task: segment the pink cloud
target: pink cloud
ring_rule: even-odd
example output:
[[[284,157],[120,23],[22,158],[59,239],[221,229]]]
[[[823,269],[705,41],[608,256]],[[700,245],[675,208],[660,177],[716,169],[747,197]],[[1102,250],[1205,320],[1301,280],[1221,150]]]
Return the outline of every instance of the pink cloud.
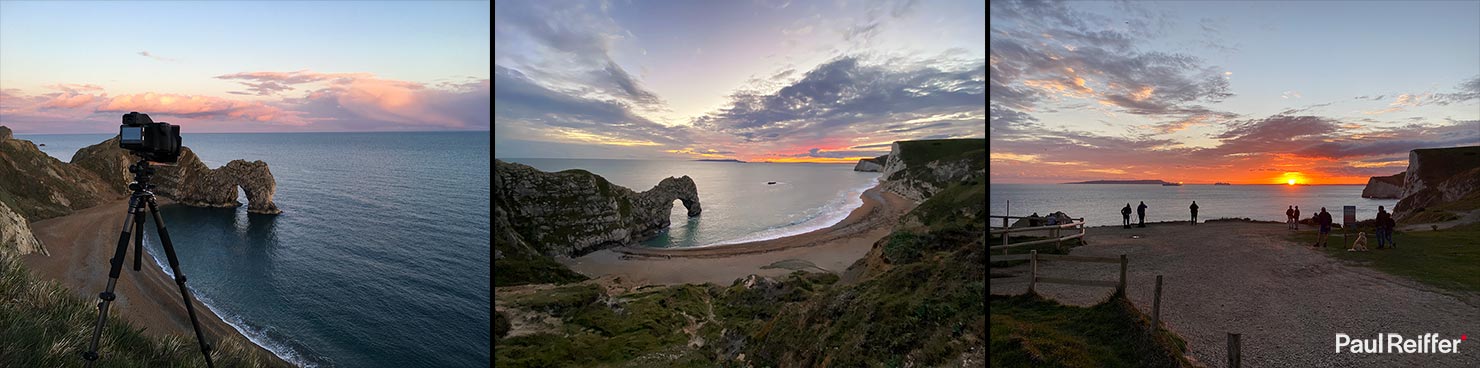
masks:
[[[204,118],[227,117],[235,119],[278,123],[290,125],[306,125],[307,121],[300,119],[297,112],[288,111],[259,102],[240,101],[208,96],[149,93],[126,95],[110,98],[94,109],[99,112],[121,112],[140,111],[152,114],[175,115],[194,118]]]
[[[407,125],[433,126],[451,128],[473,128],[488,124],[489,119],[478,117],[476,113],[468,113],[468,107],[488,110],[486,101],[480,105],[466,96],[486,95],[491,89],[490,80],[484,80],[454,85],[440,83],[439,88],[429,88],[423,83],[378,78],[369,73],[320,73],[308,71],[288,72],[248,72],[223,75],[215,78],[236,80],[262,95],[292,89],[289,85],[324,83],[323,87],[310,90],[302,101],[312,112],[329,117],[341,117],[347,119],[381,121]]]
[[[66,109],[77,108],[91,103],[96,99],[103,97],[89,94],[73,94],[68,93],[55,96],[41,105],[40,108],[53,109],[57,108]]]

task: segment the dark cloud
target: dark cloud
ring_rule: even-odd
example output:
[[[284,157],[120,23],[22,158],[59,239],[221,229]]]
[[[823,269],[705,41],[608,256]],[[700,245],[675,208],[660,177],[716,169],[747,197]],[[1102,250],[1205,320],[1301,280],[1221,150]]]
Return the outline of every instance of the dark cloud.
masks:
[[[577,1],[557,2],[523,1],[509,1],[495,3],[495,28],[507,44],[516,44],[524,41],[542,46],[547,52],[535,58],[516,56],[496,50],[496,58],[510,59],[506,65],[537,73],[545,80],[562,79],[566,82],[592,87],[614,98],[619,98],[638,105],[658,105],[663,102],[656,94],[646,89],[611,57],[612,43],[627,33],[605,13],[605,6],[598,2]],[[575,69],[583,72],[574,74],[556,69]]]
[[[991,85],[992,101],[1013,109],[1028,110],[1044,98],[1062,96],[1093,99],[1119,107],[1130,113],[1140,115],[1186,115],[1221,113],[1199,104],[1220,102],[1231,96],[1229,81],[1218,68],[1204,65],[1202,59],[1186,54],[1136,50],[1144,35],[1120,31],[1119,20],[1113,20],[1117,27],[1091,29],[1090,25],[1103,25],[1113,21],[1094,14],[1069,10],[1061,1],[992,1],[993,19],[1015,22],[1016,33],[993,28],[990,34]],[[1122,23],[1164,24],[1167,16],[1134,4],[1117,4],[1132,15]]]
[[[838,158],[861,157],[875,157],[888,154],[890,150],[831,150],[825,151],[819,148],[811,148],[805,153],[790,155],[792,157]]]
[[[1434,96],[1433,102],[1442,105],[1447,105],[1453,103],[1460,103],[1475,99],[1480,99],[1480,74],[1468,80],[1463,82],[1456,87],[1456,92],[1450,93],[1438,94]]]
[[[499,120],[533,122],[548,126],[578,129],[593,135],[620,137],[624,139],[665,143],[677,143],[682,135],[682,130],[666,127],[633,114],[626,105],[618,102],[591,99],[560,92],[544,87],[530,79],[520,71],[495,64],[495,76],[493,81],[494,113]]]
[[[847,128],[859,131],[877,131],[895,122],[942,114],[957,114],[981,110],[985,100],[985,66],[982,62],[950,69],[939,69],[933,66],[893,67],[866,64],[851,56],[832,60],[808,72],[800,79],[770,94],[741,91],[731,95],[729,107],[694,120],[696,126],[728,133],[753,141],[768,140],[785,135],[806,134],[820,136],[834,130]],[[980,128],[968,125],[959,130],[969,132]]]

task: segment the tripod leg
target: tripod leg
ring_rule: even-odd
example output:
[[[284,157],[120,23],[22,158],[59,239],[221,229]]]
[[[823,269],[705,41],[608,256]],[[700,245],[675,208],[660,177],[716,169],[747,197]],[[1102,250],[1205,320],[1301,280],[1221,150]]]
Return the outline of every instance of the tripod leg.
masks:
[[[106,322],[110,305],[115,298],[114,290],[124,262],[130,234],[130,226],[138,216],[142,216],[143,202],[136,196],[130,198],[128,210],[121,233],[115,249],[115,254],[110,260],[109,278],[105,291],[99,294],[101,301],[98,308],[99,314],[96,322],[89,349],[83,353],[83,358],[87,360],[87,366],[91,367],[99,357],[97,352],[102,330]]]
[[[211,356],[211,345],[207,343],[198,321],[192,302],[193,298],[186,286],[186,277],[181,269],[166,227],[159,213],[158,206],[152,196],[147,199],[150,213],[155,223],[156,229],[161,240],[161,244],[166,253],[169,264],[179,290],[190,320],[208,367],[213,367],[213,362]]]
[[[144,226],[145,218],[142,216],[135,216],[134,220],[134,240],[135,244],[134,253],[134,264],[133,268],[136,272],[141,270],[141,256],[143,253],[142,247],[144,235]],[[142,213],[142,206],[140,206],[141,209],[140,213]]]

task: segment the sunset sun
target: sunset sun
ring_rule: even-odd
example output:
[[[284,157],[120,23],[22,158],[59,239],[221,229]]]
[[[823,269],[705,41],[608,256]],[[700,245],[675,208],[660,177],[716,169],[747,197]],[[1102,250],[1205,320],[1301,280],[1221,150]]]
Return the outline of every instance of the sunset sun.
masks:
[[[1296,183],[1296,179],[1292,178],[1291,179],[1287,179],[1289,180],[1287,181],[1288,185],[1293,185]]]

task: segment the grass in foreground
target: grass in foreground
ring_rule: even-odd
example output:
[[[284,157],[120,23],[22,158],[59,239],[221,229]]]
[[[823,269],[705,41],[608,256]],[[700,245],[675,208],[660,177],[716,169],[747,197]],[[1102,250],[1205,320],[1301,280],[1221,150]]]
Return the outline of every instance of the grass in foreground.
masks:
[[[990,366],[995,367],[1179,367],[1193,366],[1184,356],[1186,343],[1173,333],[1159,327],[1152,333],[1149,319],[1123,297],[1113,297],[1104,303],[1088,308],[1066,306],[1033,294],[1012,296],[993,295],[990,299]]]
[[[0,250],[0,367],[81,367],[85,361],[79,356],[88,346],[97,315],[92,301],[81,300],[55,282],[38,280],[27,271],[15,255]],[[205,365],[194,336],[171,335],[160,337],[144,335],[142,329],[123,321],[114,310],[104,330],[100,346],[100,366],[113,367],[201,367]],[[215,339],[214,363],[221,367],[288,367],[283,363],[258,355],[254,351],[230,341]]]
[[[1329,255],[1359,265],[1373,268],[1391,274],[1410,278],[1434,286],[1450,290],[1480,292],[1480,277],[1474,276],[1480,269],[1480,222],[1436,231],[1425,230],[1408,232],[1397,231],[1392,239],[1400,245],[1397,249],[1377,249],[1374,227],[1360,225],[1348,238],[1354,241],[1357,231],[1364,231],[1368,236],[1368,252],[1348,252],[1340,234],[1340,229],[1335,229],[1328,239],[1329,245],[1324,251]],[[1303,228],[1301,232],[1289,234],[1289,238],[1297,244],[1308,247],[1316,241],[1316,231]]]

